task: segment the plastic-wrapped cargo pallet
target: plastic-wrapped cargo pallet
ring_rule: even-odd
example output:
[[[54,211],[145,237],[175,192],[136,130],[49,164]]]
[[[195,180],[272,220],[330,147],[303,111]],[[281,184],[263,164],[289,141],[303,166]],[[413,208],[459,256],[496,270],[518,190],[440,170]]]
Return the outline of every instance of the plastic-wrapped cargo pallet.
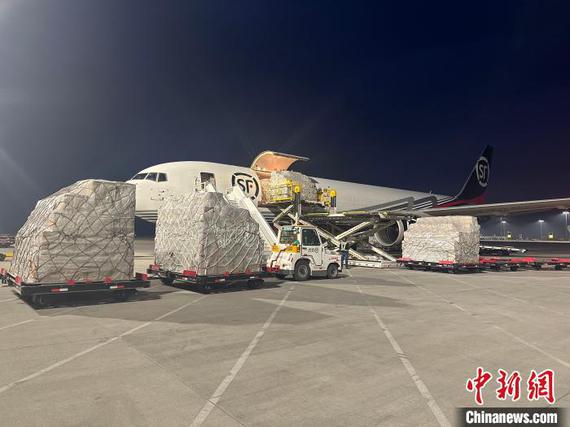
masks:
[[[155,262],[163,269],[181,273],[185,270],[195,271],[199,275],[217,275],[239,273],[250,271],[260,271],[262,264],[263,242],[259,233],[259,226],[252,218],[247,210],[232,206],[221,193],[211,192],[197,192],[170,198],[159,208],[155,239]]]
[[[39,201],[16,237],[14,255],[9,272],[15,276],[20,276],[25,283],[61,283],[69,280],[82,281],[88,280],[97,281],[109,277],[114,280],[132,279],[134,267],[134,228],[135,206],[135,186],[127,183],[101,180],[84,180],[67,187]]]
[[[480,228],[475,217],[468,216],[446,216],[442,217],[421,217],[405,231],[402,246],[402,256],[416,261],[436,262],[445,261],[451,261],[457,263],[477,263],[479,259]]]
[[[307,201],[317,201],[317,189],[316,185],[310,177],[294,171],[275,171],[271,173],[270,183],[270,187],[276,188],[285,184],[290,181],[301,185],[301,199]]]

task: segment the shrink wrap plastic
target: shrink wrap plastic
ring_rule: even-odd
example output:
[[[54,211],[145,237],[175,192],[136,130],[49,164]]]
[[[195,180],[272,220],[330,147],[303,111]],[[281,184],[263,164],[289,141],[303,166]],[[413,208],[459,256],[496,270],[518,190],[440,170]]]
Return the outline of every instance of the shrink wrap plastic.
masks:
[[[478,263],[479,257],[480,228],[476,218],[468,216],[449,216],[445,217],[432,217],[420,218],[405,231],[402,246],[402,258],[409,258],[415,261],[437,262],[444,261],[451,261],[457,263]]]
[[[155,261],[162,269],[182,273],[186,270],[194,271],[199,275],[217,275],[260,271],[262,266],[263,242],[259,233],[259,227],[247,210],[233,206],[224,198],[223,194],[215,192],[196,192],[170,198],[159,208],[156,228],[155,247]]]
[[[9,271],[15,276],[20,276],[25,283],[59,283],[69,281],[102,280],[106,277],[116,280],[132,279],[134,264],[134,238],[135,186],[127,183],[99,180],[83,180],[64,188],[53,194],[39,201],[25,223],[16,235],[13,259]]]

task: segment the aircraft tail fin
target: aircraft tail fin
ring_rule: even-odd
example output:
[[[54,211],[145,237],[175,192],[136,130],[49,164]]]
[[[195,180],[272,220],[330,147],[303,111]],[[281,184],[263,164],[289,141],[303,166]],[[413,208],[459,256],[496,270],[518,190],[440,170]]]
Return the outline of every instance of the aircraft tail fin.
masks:
[[[490,145],[487,145],[476,162],[471,172],[461,190],[452,200],[440,206],[451,206],[475,204],[479,204],[484,202],[484,194],[487,188],[490,176],[493,152],[494,148]]]

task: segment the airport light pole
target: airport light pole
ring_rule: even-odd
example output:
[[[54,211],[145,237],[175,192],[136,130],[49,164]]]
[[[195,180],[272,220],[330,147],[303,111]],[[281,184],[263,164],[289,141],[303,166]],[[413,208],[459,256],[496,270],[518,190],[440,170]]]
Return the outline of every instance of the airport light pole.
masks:
[[[564,214],[565,220],[565,235],[567,241],[568,239],[569,232],[570,230],[568,228],[568,216],[570,213],[568,210],[562,212],[563,216]]]
[[[501,225],[502,235],[506,240],[506,225],[507,221],[503,219],[501,219]]]
[[[540,240],[542,240],[543,232],[542,234],[543,227],[543,223],[546,222],[542,219],[540,219],[538,220],[540,231],[539,241]]]

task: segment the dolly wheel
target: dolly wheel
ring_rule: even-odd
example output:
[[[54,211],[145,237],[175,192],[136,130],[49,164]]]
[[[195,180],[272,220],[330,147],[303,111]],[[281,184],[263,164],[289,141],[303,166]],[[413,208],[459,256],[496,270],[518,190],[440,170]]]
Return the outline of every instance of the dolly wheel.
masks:
[[[310,269],[309,265],[307,261],[298,261],[295,266],[293,275],[295,280],[298,281],[303,281],[307,280],[310,276]]]
[[[118,302],[122,302],[127,301],[128,297],[128,293],[124,291],[114,291],[112,294],[113,299]]]
[[[285,274],[277,274],[275,275],[277,279],[284,280],[286,276]]]
[[[249,279],[247,283],[247,287],[250,289],[257,289],[261,288],[263,284],[263,280],[259,279]]]
[[[45,307],[46,303],[44,296],[40,295],[33,295],[31,299],[33,305],[37,306],[38,307]]]
[[[339,269],[337,264],[330,264],[327,269],[327,278],[331,279],[335,279],[338,278]]]
[[[164,278],[160,278],[161,282],[165,285],[167,286],[171,286],[173,284],[174,280],[171,278],[166,278],[162,277]]]

